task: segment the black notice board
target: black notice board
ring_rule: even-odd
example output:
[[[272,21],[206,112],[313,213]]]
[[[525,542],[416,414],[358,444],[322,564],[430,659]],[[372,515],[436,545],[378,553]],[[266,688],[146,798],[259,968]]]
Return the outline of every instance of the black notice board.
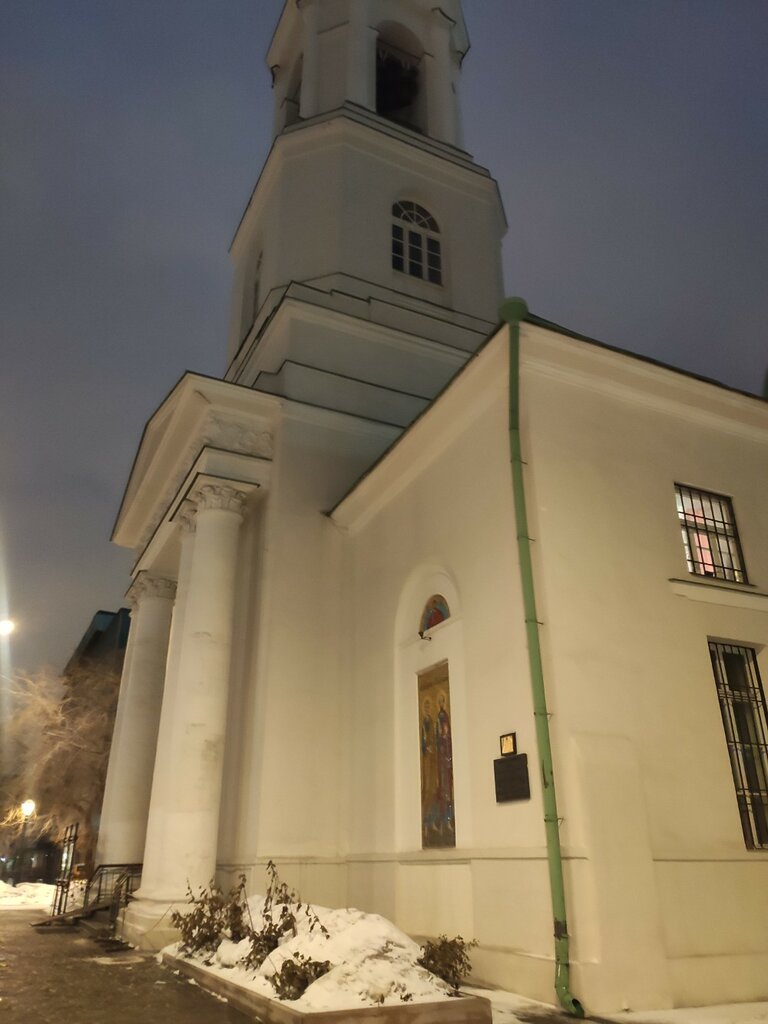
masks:
[[[496,802],[506,802],[519,800],[530,799],[530,791],[527,756],[523,753],[501,757],[494,760],[494,771],[496,795]]]

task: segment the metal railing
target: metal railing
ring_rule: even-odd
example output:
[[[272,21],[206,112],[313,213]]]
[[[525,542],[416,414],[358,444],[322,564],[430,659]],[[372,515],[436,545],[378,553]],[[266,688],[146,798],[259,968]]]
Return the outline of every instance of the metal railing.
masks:
[[[118,918],[122,909],[127,906],[131,896],[139,886],[141,878],[142,865],[129,865],[118,877],[113,888],[109,920],[110,934],[114,935],[116,931]]]
[[[111,908],[115,889],[125,876],[134,881],[133,887],[128,892],[134,892],[138,885],[141,875],[142,866],[139,862],[131,864],[101,864],[97,866],[86,887],[83,906],[83,915],[99,906]]]
[[[51,917],[59,917],[66,914],[75,857],[75,853],[79,827],[78,823],[74,823],[66,828],[62,845],[62,855],[60,875],[56,880],[53,904],[51,910]]]

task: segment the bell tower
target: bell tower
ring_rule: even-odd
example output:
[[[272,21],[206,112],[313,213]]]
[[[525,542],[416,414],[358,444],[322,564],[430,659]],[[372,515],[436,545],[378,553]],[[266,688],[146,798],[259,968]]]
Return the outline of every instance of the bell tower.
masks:
[[[459,115],[456,90],[461,62],[470,47],[459,0],[447,0],[442,6],[405,0],[384,3],[373,0],[344,0],[340,4],[319,0],[303,0],[298,4],[288,4],[267,57],[275,79],[275,134],[301,118],[305,120],[342,107],[346,103],[354,104],[431,138],[457,147],[460,143]]]
[[[255,388],[405,426],[444,385],[493,328],[502,294],[500,246],[506,226],[496,183],[462,148],[458,97],[461,63],[470,45],[459,0],[357,0],[287,0],[266,56],[273,80],[274,143],[230,248],[235,272],[227,379]]]

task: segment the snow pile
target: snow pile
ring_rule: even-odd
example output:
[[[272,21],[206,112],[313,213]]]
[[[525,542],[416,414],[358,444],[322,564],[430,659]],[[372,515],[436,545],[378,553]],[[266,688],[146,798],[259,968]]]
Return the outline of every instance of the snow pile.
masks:
[[[50,910],[53,902],[55,886],[42,883],[21,883],[14,887],[0,880],[0,909],[39,908]]]
[[[84,903],[85,892],[86,888],[86,881],[82,879],[73,879],[70,883],[67,898],[66,907],[67,911],[78,909],[82,907]]]
[[[272,1000],[278,997],[270,978],[279,971],[286,960],[297,954],[315,961],[330,962],[330,970],[311,984],[300,998],[288,1002],[295,1008],[307,1011],[342,1010],[375,1005],[395,1005],[405,1002],[421,1002],[448,999],[452,993],[448,985],[416,963],[421,947],[384,918],[354,909],[330,909],[310,905],[308,915],[303,907],[296,915],[296,936],[290,931],[259,968],[247,968],[243,962],[250,950],[250,941],[246,938],[237,944],[225,938],[211,957],[197,954],[188,958],[206,969]],[[264,902],[262,897],[251,897],[248,902],[254,929],[258,931],[262,927]],[[181,955],[177,944],[168,948],[166,952]],[[327,930],[327,937],[317,924],[311,927],[314,918]]]

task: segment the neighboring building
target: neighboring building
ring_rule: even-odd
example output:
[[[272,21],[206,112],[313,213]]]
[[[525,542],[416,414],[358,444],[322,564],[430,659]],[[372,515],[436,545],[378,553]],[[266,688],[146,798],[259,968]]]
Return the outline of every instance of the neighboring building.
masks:
[[[43,815],[36,823],[44,832],[38,836],[36,827],[25,828],[11,844],[12,857],[0,859],[0,877],[12,877],[16,880],[53,882],[60,874],[62,851],[56,842],[56,832],[77,821],[79,835],[75,856],[82,870],[91,869],[99,824],[106,760],[118,694],[118,682],[123,663],[130,624],[129,609],[122,608],[115,612],[100,610],[94,616],[62,673],[64,716],[71,721],[63,747],[57,746],[49,731],[43,730],[49,752],[54,749],[53,768],[46,768],[40,779],[41,791],[32,790]],[[77,722],[83,708],[89,710],[95,706],[102,713],[85,738]],[[39,766],[41,762],[27,750],[23,756]],[[62,711],[58,696],[55,703],[57,715]]]
[[[133,617],[105,798],[99,860],[144,863],[143,883],[125,918],[128,937],[146,948],[167,942],[166,910],[194,887],[245,872],[257,892],[269,857],[310,901],[379,911],[413,934],[461,933],[479,940],[473,958],[478,978],[553,1002],[553,925],[544,797],[552,791],[550,768],[535,716],[528,651],[540,644],[559,804],[573,993],[593,1012],[768,998],[768,724],[763,683],[768,639],[768,404],[756,398],[592,342],[507,304],[511,325],[497,326],[504,219],[494,180],[461,150],[456,91],[467,40],[459,0],[435,7],[425,0],[287,2],[267,57],[275,78],[275,144],[233,241],[235,288],[227,374],[222,381],[186,373],[147,424],[116,523],[114,540],[136,551]],[[519,395],[523,469],[509,459]],[[520,570],[531,547],[536,601]]]
[[[122,608],[115,612],[100,610],[94,616],[75,650],[69,659],[63,671],[64,678],[69,679],[76,675],[77,670],[87,665],[97,665],[112,671],[121,672],[130,626],[130,613],[128,608]]]
[[[100,825],[100,811],[103,799],[105,776],[105,756],[108,750],[118,698],[117,683],[122,672],[130,626],[130,612],[128,608],[121,608],[116,611],[98,610],[62,672],[70,714],[77,714],[78,708],[98,706],[103,714],[103,741],[97,732],[91,737],[104,752],[101,756],[94,751],[87,752],[81,765],[77,759],[70,760],[66,772],[74,770],[77,781],[71,783],[73,790],[86,799],[78,821],[79,831],[75,854],[75,860],[78,871],[88,874],[93,870],[96,841]]]

